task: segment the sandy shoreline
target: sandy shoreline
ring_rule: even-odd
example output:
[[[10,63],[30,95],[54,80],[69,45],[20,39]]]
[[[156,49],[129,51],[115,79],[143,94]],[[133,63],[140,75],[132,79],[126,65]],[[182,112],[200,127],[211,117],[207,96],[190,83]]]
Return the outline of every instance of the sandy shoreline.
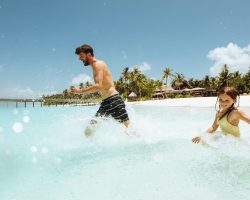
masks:
[[[138,105],[153,106],[180,107],[214,107],[217,99],[217,97],[196,97],[192,98],[179,98],[173,99],[155,100],[143,101],[131,102],[127,102],[128,105]],[[250,107],[250,95],[245,95],[247,96],[241,96],[240,99],[240,107]]]

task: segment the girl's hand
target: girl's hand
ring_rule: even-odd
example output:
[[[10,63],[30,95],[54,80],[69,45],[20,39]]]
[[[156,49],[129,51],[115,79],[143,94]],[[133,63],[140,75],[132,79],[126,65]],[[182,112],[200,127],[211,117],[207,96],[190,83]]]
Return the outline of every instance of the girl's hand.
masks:
[[[198,143],[202,140],[201,139],[200,137],[196,137],[192,139],[192,142],[197,143]]]

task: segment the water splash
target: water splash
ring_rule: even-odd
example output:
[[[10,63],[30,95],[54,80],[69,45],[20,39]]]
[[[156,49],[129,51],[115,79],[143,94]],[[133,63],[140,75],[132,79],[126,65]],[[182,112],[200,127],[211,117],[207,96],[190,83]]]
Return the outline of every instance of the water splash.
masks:
[[[133,106],[128,108],[131,123],[129,129],[112,119],[104,120],[99,123],[91,137],[85,137],[84,132],[97,108],[93,107],[79,107],[31,109],[24,116],[33,116],[29,123],[25,125],[25,134],[11,134],[13,124],[19,123],[20,115],[11,116],[3,123],[4,131],[0,132],[0,158],[0,183],[1,198],[6,199],[17,198],[21,200],[32,198],[37,199],[71,199],[75,200],[82,199],[128,199],[170,199],[195,199],[201,196],[204,200],[213,199],[247,199],[249,195],[249,167],[250,163],[249,154],[250,147],[248,138],[243,135],[249,133],[249,126],[242,126],[243,139],[236,139],[216,133],[217,138],[206,136],[208,146],[191,143],[192,137],[203,132],[210,124],[214,117],[209,109],[189,108],[157,108]]]

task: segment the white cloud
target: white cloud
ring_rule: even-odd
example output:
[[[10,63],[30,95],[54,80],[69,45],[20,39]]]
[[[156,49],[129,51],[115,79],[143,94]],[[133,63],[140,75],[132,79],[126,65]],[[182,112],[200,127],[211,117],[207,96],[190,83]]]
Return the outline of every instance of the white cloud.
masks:
[[[25,87],[27,88],[15,88],[14,90],[14,94],[15,92],[17,96],[21,98],[30,97],[35,95],[34,91],[29,87]]]
[[[139,69],[142,71],[147,71],[151,70],[151,65],[149,63],[145,62],[143,63],[140,65],[139,64]]]
[[[48,85],[46,86],[45,86],[43,91],[38,91],[36,92],[38,97],[40,97],[40,98],[44,95],[51,95],[60,93],[63,91],[57,91],[54,86],[55,85]]]
[[[218,47],[213,50],[210,51],[207,56],[208,58],[214,61],[214,63],[212,67],[210,67],[210,71],[212,75],[216,75],[221,72],[222,67],[226,64],[228,65],[230,72],[239,71],[243,73],[247,72],[250,66],[250,44],[246,47],[241,48],[236,44],[230,43],[225,47]]]
[[[128,57],[126,51],[121,51],[122,57],[122,59],[126,60]]]
[[[0,98],[15,98],[32,99],[40,98],[44,95],[50,95],[60,93],[63,91],[56,91],[53,87],[47,88],[46,88],[42,91],[35,91],[30,88],[31,87],[28,87],[24,88],[8,88],[0,89]]]
[[[135,67],[139,68],[140,72],[141,70],[142,72],[151,70],[151,65],[149,63],[145,62],[141,63],[143,64],[139,64],[132,67],[130,67],[130,71],[131,71],[135,68],[137,68]]]
[[[88,81],[89,82],[93,82],[90,76],[89,76],[85,74],[79,74],[79,75],[73,78],[71,82],[71,84],[75,85],[79,85],[80,83],[84,83]]]

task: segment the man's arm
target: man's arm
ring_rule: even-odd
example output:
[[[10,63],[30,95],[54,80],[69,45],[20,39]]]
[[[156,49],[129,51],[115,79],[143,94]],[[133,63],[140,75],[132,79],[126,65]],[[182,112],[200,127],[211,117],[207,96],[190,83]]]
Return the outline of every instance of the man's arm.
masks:
[[[103,82],[103,64],[99,64],[101,65],[97,66],[97,70],[94,75],[94,78],[95,84],[86,88],[79,89],[75,87],[71,87],[71,91],[75,93],[79,93],[84,94],[89,93],[93,93],[101,90],[103,86],[102,84]]]

